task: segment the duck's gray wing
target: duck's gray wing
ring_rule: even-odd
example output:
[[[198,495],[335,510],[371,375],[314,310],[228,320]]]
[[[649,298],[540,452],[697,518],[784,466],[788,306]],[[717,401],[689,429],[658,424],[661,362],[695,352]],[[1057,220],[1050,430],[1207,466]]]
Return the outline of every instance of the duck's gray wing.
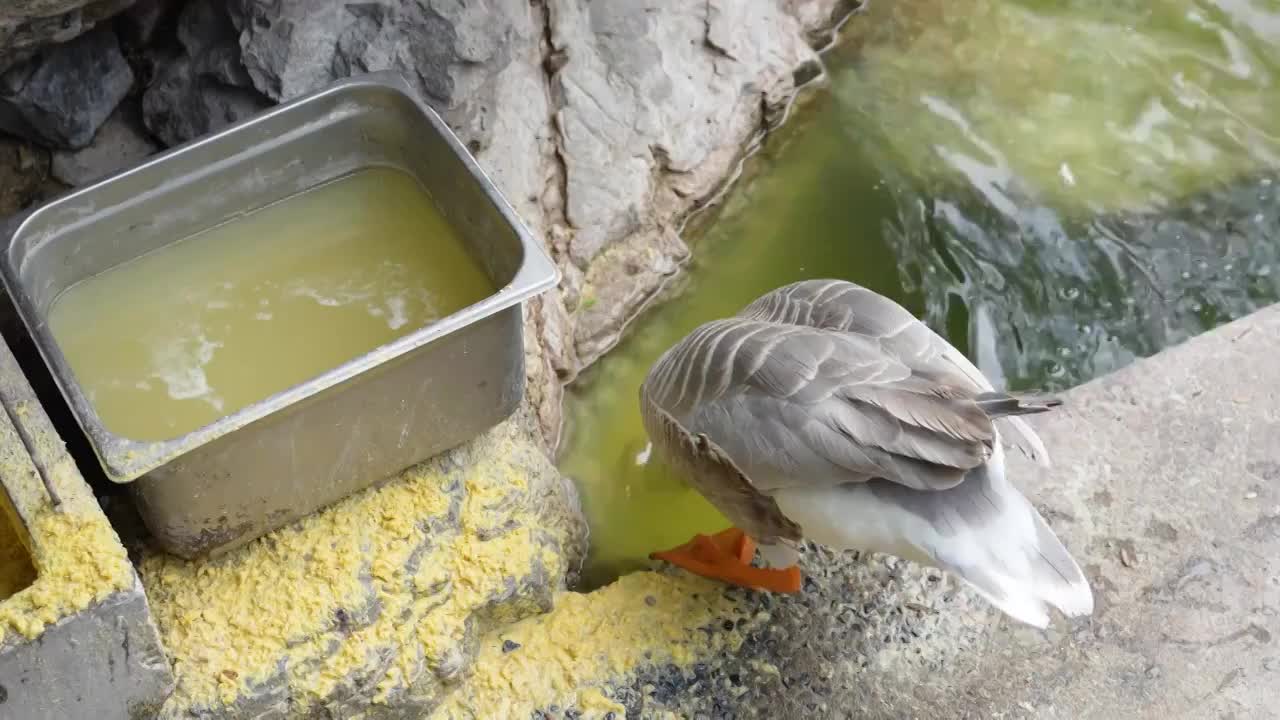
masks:
[[[666,411],[648,398],[642,388],[642,415],[647,432],[656,446],[662,448],[662,455],[680,469],[685,480],[696,489],[738,527],[762,544],[793,543],[802,539],[802,532],[796,523],[782,514],[773,497],[760,491],[724,451],[705,434],[690,432]]]
[[[789,487],[861,482],[878,477],[921,491],[951,488],[990,456],[996,433],[974,390],[938,382],[936,378],[920,376],[904,363],[884,353],[878,343],[855,334],[804,326],[735,318],[704,324],[667,352],[653,367],[641,393],[693,435],[706,435],[763,492]]]
[[[971,361],[899,304],[877,293],[848,281],[819,279],[802,281],[781,287],[760,297],[739,313],[739,317],[852,333],[877,343],[890,355],[898,359],[922,376],[932,376],[945,383],[984,393],[996,392],[990,382]],[[1019,417],[1009,416],[996,419],[1002,439],[1042,466],[1049,466],[1049,456],[1041,440],[1029,424]]]

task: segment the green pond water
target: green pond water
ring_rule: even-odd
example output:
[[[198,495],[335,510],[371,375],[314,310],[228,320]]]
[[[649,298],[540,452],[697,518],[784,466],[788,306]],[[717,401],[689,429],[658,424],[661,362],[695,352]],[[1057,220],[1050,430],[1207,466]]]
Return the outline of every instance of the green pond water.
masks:
[[[686,233],[694,254],[667,301],[634,322],[627,338],[579,382],[567,404],[569,431],[561,468],[577,482],[593,535],[583,583],[590,588],[646,564],[648,553],[727,526],[727,520],[649,454],[637,407],[638,388],[653,360],[698,324],[734,313],[761,293],[797,279],[843,277],[894,297],[969,354],[996,384],[1018,389],[1070,387],[1280,298],[1280,22],[1278,0],[1148,0],[1144,2],[873,2],[850,22],[839,47],[827,55],[829,77],[754,159],[721,205]]]

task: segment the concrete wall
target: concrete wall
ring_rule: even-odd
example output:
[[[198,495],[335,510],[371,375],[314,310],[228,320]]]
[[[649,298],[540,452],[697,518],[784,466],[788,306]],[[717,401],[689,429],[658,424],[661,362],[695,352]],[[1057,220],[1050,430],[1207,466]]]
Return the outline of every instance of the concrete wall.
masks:
[[[0,414],[0,489],[7,494],[30,541],[30,552],[38,574],[33,584],[0,602],[0,718],[28,720],[121,720],[151,716],[173,687],[173,677],[138,578],[121,543],[73,463],[6,345],[0,342],[0,393],[6,412]],[[48,476],[62,503],[55,508],[41,478],[41,470]],[[19,431],[19,424],[30,444],[30,452]]]

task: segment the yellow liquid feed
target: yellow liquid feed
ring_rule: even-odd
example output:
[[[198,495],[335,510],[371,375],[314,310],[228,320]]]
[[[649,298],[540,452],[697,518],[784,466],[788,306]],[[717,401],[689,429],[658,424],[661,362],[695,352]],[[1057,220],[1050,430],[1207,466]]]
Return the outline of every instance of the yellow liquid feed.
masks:
[[[134,440],[163,440],[184,434],[311,378],[488,296],[495,288],[414,178],[397,169],[365,169],[273,204],[77,283],[56,298],[49,315],[50,329],[107,430]]]

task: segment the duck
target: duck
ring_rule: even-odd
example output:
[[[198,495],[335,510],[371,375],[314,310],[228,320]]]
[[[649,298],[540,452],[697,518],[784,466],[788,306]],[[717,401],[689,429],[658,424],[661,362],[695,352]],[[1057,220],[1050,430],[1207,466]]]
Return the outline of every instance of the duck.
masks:
[[[735,316],[704,322],[667,350],[651,365],[639,391],[642,420],[654,454],[723,514],[732,527],[648,556],[704,577],[760,591],[797,593],[804,583],[798,564],[806,541],[834,549],[886,554],[954,574],[1005,615],[1033,627],[1046,628],[1053,607],[1069,618],[1093,614],[1093,593],[1079,566],[1037,510],[1011,482],[1006,471],[1006,443],[1043,467],[1051,465],[1045,446],[1024,416],[1052,411],[1063,401],[1048,394],[1001,392],[958,350],[894,300],[844,279],[815,279],[788,284],[756,298]],[[751,564],[759,551],[761,566]]]

